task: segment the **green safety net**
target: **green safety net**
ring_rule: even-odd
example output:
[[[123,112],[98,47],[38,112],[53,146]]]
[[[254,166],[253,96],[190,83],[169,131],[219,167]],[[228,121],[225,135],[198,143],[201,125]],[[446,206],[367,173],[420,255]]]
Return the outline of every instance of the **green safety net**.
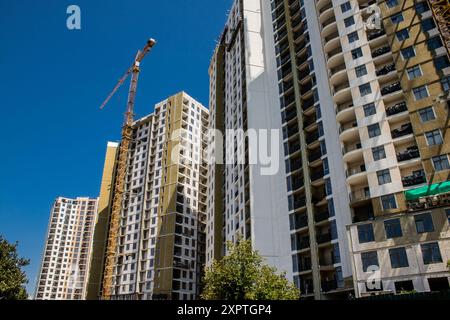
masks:
[[[416,189],[405,191],[406,199],[406,200],[411,201],[424,197],[436,195],[450,192],[450,181],[445,181],[447,182],[443,182],[427,186],[421,187]]]

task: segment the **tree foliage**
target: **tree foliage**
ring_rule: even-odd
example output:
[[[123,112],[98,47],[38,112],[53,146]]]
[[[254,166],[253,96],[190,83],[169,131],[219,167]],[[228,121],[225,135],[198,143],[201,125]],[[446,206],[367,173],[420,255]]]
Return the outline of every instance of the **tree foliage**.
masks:
[[[29,265],[30,261],[26,259],[18,257],[17,248],[19,243],[12,244],[10,243],[0,235],[0,300],[4,299],[9,300],[18,300],[27,299],[28,295],[24,286],[28,281],[22,268]]]
[[[204,279],[204,289],[201,297],[206,300],[294,300],[299,299],[300,293],[298,289],[286,279],[285,274],[277,274],[276,269],[263,264],[263,259],[257,252],[252,250],[250,241],[240,240],[236,245],[228,243],[228,248],[229,254],[219,261],[214,261],[210,267],[206,268]]]

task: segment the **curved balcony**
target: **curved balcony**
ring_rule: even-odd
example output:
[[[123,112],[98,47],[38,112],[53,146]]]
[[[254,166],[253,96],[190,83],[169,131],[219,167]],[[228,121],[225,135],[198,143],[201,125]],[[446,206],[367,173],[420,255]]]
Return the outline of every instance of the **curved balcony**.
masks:
[[[389,104],[396,100],[397,100],[403,95],[403,91],[400,82],[396,82],[385,86],[381,89],[381,94],[385,104]]]
[[[333,16],[332,17],[325,21],[322,25],[322,29],[321,33],[322,37],[326,37],[332,33],[337,31],[337,24],[336,19],[333,14]]]
[[[351,193],[350,196],[350,201],[352,205],[358,203],[365,201],[367,201],[371,199],[370,189],[367,187],[364,188],[360,189]]]
[[[347,103],[339,105],[336,109],[336,121],[339,122],[347,122],[355,118],[354,106],[352,102],[347,102]]]
[[[330,3],[326,5],[319,10],[319,23],[322,24],[327,20],[331,18],[334,14],[333,4],[330,1]]]
[[[343,63],[344,63],[344,59],[342,47],[339,45],[338,47],[326,53],[327,63],[328,68],[331,69]]]
[[[406,124],[404,124],[399,128],[392,131],[391,132],[392,139],[396,139],[413,134],[413,130],[411,122]]]
[[[349,163],[361,158],[363,154],[362,146],[360,142],[357,143],[345,146],[342,151],[343,153],[343,161]]]
[[[407,102],[401,102],[387,108],[386,109],[386,115],[389,117],[402,113],[408,111],[408,109],[406,103]]]
[[[406,188],[423,184],[425,184],[427,181],[425,174],[422,170],[419,174],[419,172],[402,178],[402,182],[404,187]]]
[[[346,172],[347,181],[349,185],[357,185],[362,184],[367,181],[367,173],[366,168],[364,164],[360,164],[360,165],[349,168]]]
[[[345,63],[342,64],[334,68],[331,68],[330,71],[330,82],[332,86],[334,86],[345,81],[347,77],[347,72]]]
[[[326,53],[330,52],[333,50],[334,50],[340,46],[340,39],[338,31],[333,33],[324,38],[324,44],[325,42],[324,49]]]
[[[334,102],[338,105],[342,103],[351,99],[351,93],[350,86],[348,80],[347,81],[337,86],[333,86],[333,98]]]
[[[331,2],[331,0],[318,0],[316,4],[316,7],[319,12],[320,13],[327,9],[329,9],[324,7],[327,5],[332,5]]]
[[[384,30],[380,30],[372,32],[371,32],[367,34],[367,39],[369,42],[371,46],[377,46],[382,43],[387,41],[387,39],[386,34]]]
[[[410,163],[412,159],[413,160],[420,159],[420,155],[419,148],[416,146],[412,146],[401,152],[397,153],[397,161],[398,161],[400,165],[407,162]]]
[[[341,125],[339,129],[340,136],[340,140],[343,142],[348,141],[352,141],[356,140],[357,137],[359,137],[359,131],[357,121],[356,123],[356,120]]]

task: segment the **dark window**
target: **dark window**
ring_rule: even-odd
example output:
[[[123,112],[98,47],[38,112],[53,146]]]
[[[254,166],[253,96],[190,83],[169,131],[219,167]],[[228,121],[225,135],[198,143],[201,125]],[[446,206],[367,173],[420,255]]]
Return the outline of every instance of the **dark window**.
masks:
[[[382,185],[387,184],[392,182],[389,169],[385,169],[377,172],[377,176],[379,185]]]
[[[438,36],[432,38],[428,40],[427,41],[427,45],[429,50],[433,50],[442,47],[443,45],[441,38]]]
[[[355,60],[363,56],[362,49],[360,48],[356,48],[358,49],[354,49],[350,52],[352,53],[352,58]]]
[[[373,251],[369,252],[361,253],[361,258],[363,270],[363,272],[367,272],[368,268],[372,266],[379,266],[377,251]]]
[[[402,29],[404,30],[397,31],[396,34],[398,41],[402,41],[408,39],[409,37],[409,33],[408,29]]]
[[[349,34],[348,35],[348,39],[349,43],[352,43],[360,39],[359,38],[357,31],[356,31],[354,32],[353,32]]]
[[[392,8],[398,5],[398,3],[399,5],[398,0],[387,0],[386,3],[389,8]]]
[[[341,5],[341,9],[342,13],[344,13],[350,10],[351,8],[351,3],[348,1],[342,4]]]
[[[426,244],[422,244],[421,247],[423,259],[424,264],[426,265],[430,264],[441,263],[443,262],[440,250],[438,243],[428,243]]]
[[[386,238],[389,239],[393,238],[402,237],[402,230],[401,226],[400,219],[390,219],[392,220],[388,220],[384,221],[385,230],[386,234]]]
[[[426,213],[424,214],[417,215],[413,218],[415,218],[416,229],[418,233],[434,232],[434,228],[431,214],[430,213]]]
[[[415,4],[415,9],[417,13],[417,14],[421,14],[429,10],[429,7],[427,1],[423,1]]]
[[[353,16],[351,16],[345,19],[344,20],[345,26],[348,27],[349,27],[355,24],[355,21]]]
[[[403,247],[401,248],[390,249],[389,252],[391,264],[392,269],[400,268],[404,268],[409,266],[406,252],[406,249]]]
[[[368,126],[368,133],[370,138],[373,138],[377,136],[381,135],[381,132],[379,124],[377,124],[379,123]]]
[[[374,103],[370,103],[363,106],[365,116],[367,117],[372,115],[376,114],[376,108]]]
[[[422,28],[423,31],[426,32],[430,30],[435,28],[436,26],[433,20],[433,18],[429,18],[425,20],[424,20],[421,22]]]
[[[406,48],[405,48],[401,50],[402,55],[404,59],[408,59],[414,57],[415,57],[415,51],[413,47],[411,46]]]
[[[359,225],[358,228],[358,233],[359,243],[366,243],[375,241],[374,236],[373,226],[370,222],[370,224]]]
[[[450,169],[450,165],[449,160],[447,155],[441,155],[432,158],[433,164],[436,171],[443,171],[448,170]]]
[[[436,69],[440,70],[445,69],[450,66],[450,63],[448,58],[445,54],[444,56],[440,56],[434,59],[434,62]]]
[[[446,209],[446,213],[447,219],[450,225],[450,209]]]
[[[367,70],[366,65],[362,65],[360,66],[359,66],[355,68],[355,72],[357,77],[361,77],[367,75]]]
[[[372,93],[371,87],[370,83],[367,83],[359,86],[360,94],[361,96],[365,96],[371,93]]]
[[[414,290],[414,286],[412,280],[408,280],[406,281],[401,281],[395,282],[395,287],[396,293],[398,293],[406,291],[412,291]]]
[[[375,161],[379,161],[379,160],[387,158],[386,157],[386,155],[384,146],[379,146],[372,149],[373,157]]]
[[[419,114],[422,122],[425,122],[435,120],[436,118],[432,107],[427,107],[420,110],[419,109]]]
[[[384,211],[395,209],[397,208],[396,199],[394,194],[389,194],[391,195],[386,195],[381,197],[382,206]]]
[[[446,291],[450,289],[448,277],[441,277],[439,278],[428,278],[429,288],[430,286],[430,291],[435,292],[442,292]]]
[[[391,19],[392,23],[398,24],[399,23],[404,21],[404,19],[402,13],[397,13],[399,14],[395,14],[391,16]]]

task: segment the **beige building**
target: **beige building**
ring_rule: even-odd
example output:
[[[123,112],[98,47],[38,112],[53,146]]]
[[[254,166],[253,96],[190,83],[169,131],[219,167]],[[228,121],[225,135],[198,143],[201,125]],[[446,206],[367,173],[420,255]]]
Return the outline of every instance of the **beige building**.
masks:
[[[125,185],[125,192],[123,197],[119,231],[116,238],[116,249],[114,254],[112,299],[117,300],[133,300],[160,299],[189,300],[199,297],[201,275],[203,270],[205,246],[206,178],[206,168],[203,157],[203,150],[206,146],[206,135],[209,113],[201,104],[185,93],[181,92],[157,104],[153,113],[136,121],[133,125],[133,140],[128,155]],[[103,296],[104,259],[107,248],[108,233],[115,178],[115,169],[117,158],[117,145],[109,145],[106,157],[100,200],[101,211],[96,226],[96,234],[88,297],[93,300]]]
[[[37,285],[35,293],[35,299],[40,300],[82,300],[86,298],[87,282],[87,275],[89,267],[93,235],[94,224],[97,212],[98,199],[94,199],[81,197],[74,199],[60,197],[55,200],[53,207],[52,207],[43,257]]]

